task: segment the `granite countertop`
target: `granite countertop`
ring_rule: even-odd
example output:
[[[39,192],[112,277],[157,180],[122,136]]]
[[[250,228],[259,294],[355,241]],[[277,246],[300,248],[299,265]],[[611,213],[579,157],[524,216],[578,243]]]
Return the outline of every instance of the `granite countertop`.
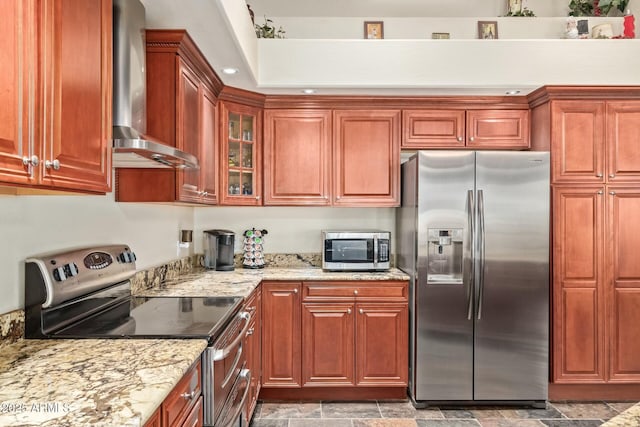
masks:
[[[144,339],[126,340],[89,339],[85,340],[24,340],[0,346],[0,426],[142,426],[150,417],[206,347],[207,340],[150,340]]]
[[[409,276],[396,267],[384,272],[328,272],[316,267],[296,268],[286,268],[268,267],[263,269],[238,269],[226,272],[201,269],[190,273],[181,275],[177,279],[166,281],[151,289],[141,289],[134,294],[140,296],[208,297],[225,296],[240,296],[246,299],[262,280],[285,281],[340,281],[363,280],[385,281],[390,280],[409,280]]]

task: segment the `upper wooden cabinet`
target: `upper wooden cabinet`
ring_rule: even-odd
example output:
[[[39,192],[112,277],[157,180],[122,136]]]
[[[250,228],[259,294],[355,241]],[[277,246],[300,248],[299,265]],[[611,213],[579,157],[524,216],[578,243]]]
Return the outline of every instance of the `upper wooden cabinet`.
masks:
[[[400,121],[401,115],[399,110],[335,110],[333,118],[333,178],[333,206],[399,206],[400,164]]]
[[[185,30],[146,30],[147,96],[147,133],[164,143],[196,156],[199,161],[199,170],[151,169],[117,169],[116,200],[122,202],[180,202],[194,204],[216,204],[218,200],[217,165],[218,152],[217,133],[217,99],[214,93],[217,77]]]
[[[528,149],[530,145],[530,139],[529,110],[470,110],[447,109],[443,110],[403,110],[403,128],[402,149],[428,149],[432,148],[453,149],[459,148],[488,149]]]
[[[640,131],[640,101],[604,101],[564,100],[551,102],[551,112],[552,179],[556,183],[611,183],[640,182],[640,151],[638,147]]]
[[[111,50],[112,4],[111,0],[6,0],[0,6],[0,11],[6,20],[0,31],[0,58],[5,66],[0,81],[3,108],[0,114],[0,183],[21,185],[45,189],[104,193],[111,190],[111,96],[112,54]]]
[[[313,205],[326,206],[331,204],[330,194],[331,172],[331,110],[264,110],[264,205]]]
[[[220,203],[226,205],[241,205],[258,206],[262,204],[261,132],[262,128],[262,111],[258,108],[231,102],[221,102],[221,134],[220,138],[221,146],[220,178],[221,184]]]

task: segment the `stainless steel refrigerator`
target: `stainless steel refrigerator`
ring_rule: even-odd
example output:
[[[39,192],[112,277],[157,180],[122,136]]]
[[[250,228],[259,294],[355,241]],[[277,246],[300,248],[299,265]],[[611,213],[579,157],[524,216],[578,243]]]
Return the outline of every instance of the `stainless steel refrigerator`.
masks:
[[[410,324],[410,396],[416,406],[441,403],[515,402],[543,407],[547,399],[549,324],[549,154],[545,152],[447,151],[419,151],[402,165],[402,204],[397,216],[397,265],[411,276]]]

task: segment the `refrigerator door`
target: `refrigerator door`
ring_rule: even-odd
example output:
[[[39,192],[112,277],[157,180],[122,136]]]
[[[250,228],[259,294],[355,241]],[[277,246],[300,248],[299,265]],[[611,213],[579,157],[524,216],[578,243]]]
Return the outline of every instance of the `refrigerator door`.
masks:
[[[472,233],[471,229],[474,181],[474,164],[475,154],[471,152],[454,152],[420,151],[418,157],[417,249],[417,279],[413,284],[414,300],[414,335],[415,356],[412,371],[415,380],[413,400],[471,400],[473,396],[473,319],[469,309],[472,305],[471,261]]]
[[[532,152],[477,152],[476,172],[477,206],[478,214],[476,272],[474,400],[547,400],[549,321],[549,154]]]

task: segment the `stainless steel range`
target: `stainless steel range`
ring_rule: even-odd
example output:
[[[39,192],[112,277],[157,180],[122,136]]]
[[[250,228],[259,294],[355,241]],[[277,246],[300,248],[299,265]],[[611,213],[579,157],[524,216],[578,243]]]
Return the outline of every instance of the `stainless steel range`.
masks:
[[[242,344],[251,320],[251,314],[240,310],[243,297],[135,297],[131,295],[130,279],[135,272],[136,256],[127,245],[106,245],[45,254],[28,258],[25,262],[25,338],[45,339],[50,338],[200,338],[208,340],[209,345],[202,355],[202,378],[204,401],[204,425],[219,427],[239,425],[242,411],[248,394],[251,373],[246,368]]]

